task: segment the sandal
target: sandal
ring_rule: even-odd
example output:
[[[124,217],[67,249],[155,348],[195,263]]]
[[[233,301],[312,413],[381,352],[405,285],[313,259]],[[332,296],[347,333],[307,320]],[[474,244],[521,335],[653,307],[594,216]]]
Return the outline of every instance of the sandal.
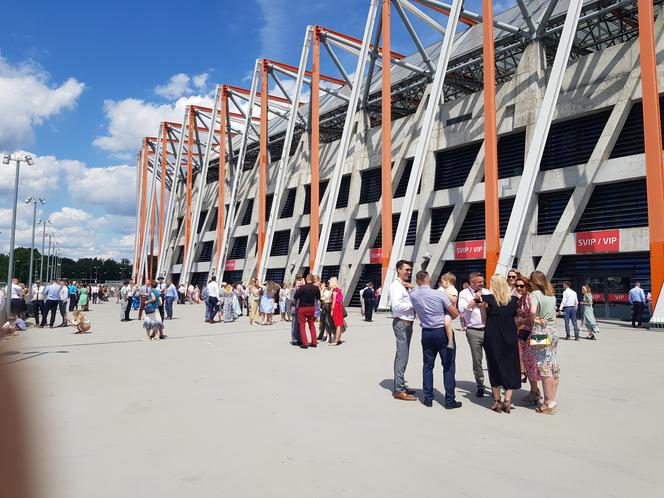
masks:
[[[527,375],[525,371],[521,371],[521,384],[523,384],[527,383],[528,379],[527,380]]]
[[[512,406],[511,400],[504,400],[502,404],[502,411],[508,414],[511,412]]]
[[[529,392],[529,394],[521,399],[521,401],[527,403],[538,404],[541,400],[541,398],[539,390],[535,392]]]
[[[558,412],[557,411],[557,404],[555,401],[550,404],[548,404],[545,402],[541,404],[537,407],[535,411],[538,413],[543,414],[553,415]]]
[[[503,407],[502,404],[503,403],[499,400],[494,400],[494,401],[491,407],[491,410],[497,412],[495,413],[500,413]]]

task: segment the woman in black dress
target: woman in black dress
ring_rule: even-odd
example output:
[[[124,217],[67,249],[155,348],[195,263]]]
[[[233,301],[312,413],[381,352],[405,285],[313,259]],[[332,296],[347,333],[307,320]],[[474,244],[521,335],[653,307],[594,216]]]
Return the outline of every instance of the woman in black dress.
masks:
[[[486,319],[484,339],[484,348],[486,352],[487,362],[494,402],[491,409],[499,413],[503,411],[510,414],[512,406],[511,401],[513,389],[519,389],[521,385],[520,368],[515,318],[517,311],[518,298],[511,295],[510,287],[502,275],[496,274],[491,278],[490,285],[491,294],[482,296],[486,311]],[[501,401],[501,388],[505,390],[504,401]]]

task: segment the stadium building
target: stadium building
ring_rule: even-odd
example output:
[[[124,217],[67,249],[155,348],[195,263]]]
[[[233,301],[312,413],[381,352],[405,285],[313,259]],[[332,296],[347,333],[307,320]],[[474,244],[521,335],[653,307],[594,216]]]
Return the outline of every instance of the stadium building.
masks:
[[[321,27],[308,28],[303,50],[318,58],[345,47],[366,56],[359,75],[350,68],[330,78],[302,71],[307,59],[296,68],[264,59],[257,62],[250,91],[220,85],[214,108],[191,108],[181,124],[163,123],[158,137],[146,140],[139,159],[139,221],[137,231],[137,267],[141,273],[172,275],[174,280],[203,285],[213,273],[226,282],[246,282],[253,276],[280,282],[291,281],[296,273],[338,275],[349,305],[358,305],[360,290],[369,280],[380,286],[388,266],[399,258],[410,259],[436,276],[452,270],[462,283],[470,271],[486,271],[491,242],[486,232],[491,213],[502,242],[501,262],[529,272],[537,268],[550,276],[560,292],[564,280],[572,281],[577,291],[584,282],[592,286],[597,317],[625,319],[630,313],[626,295],[636,280],[651,291],[651,235],[646,167],[642,70],[638,9],[637,0],[530,0],[493,16],[494,32],[497,182],[485,183],[486,86],[484,81],[486,36],[481,16],[438,1],[392,1],[392,25],[416,18],[435,28],[454,27],[455,39],[419,47],[410,55],[392,54],[388,65],[380,2],[372,1],[364,37],[356,39]],[[263,78],[279,75],[312,89],[318,78],[325,82],[311,94],[317,105],[299,96],[267,98]],[[664,17],[660,16],[663,0],[654,0],[654,31],[658,78],[664,70]],[[386,66],[390,76],[391,148],[387,157],[382,149]],[[391,165],[391,191],[384,203],[385,162]],[[447,54],[440,93],[435,94],[436,72]],[[499,209],[487,213],[484,202],[497,194]],[[384,243],[384,227],[391,227],[393,246]],[[419,39],[414,24],[410,23],[415,47]],[[452,25],[440,12],[459,17]],[[439,105],[429,105],[433,94],[441,96]],[[321,227],[311,240],[312,221]],[[556,56],[564,63],[556,75]],[[384,51],[378,49],[381,28]],[[557,77],[559,90],[550,89]],[[221,162],[223,189],[219,188]]]

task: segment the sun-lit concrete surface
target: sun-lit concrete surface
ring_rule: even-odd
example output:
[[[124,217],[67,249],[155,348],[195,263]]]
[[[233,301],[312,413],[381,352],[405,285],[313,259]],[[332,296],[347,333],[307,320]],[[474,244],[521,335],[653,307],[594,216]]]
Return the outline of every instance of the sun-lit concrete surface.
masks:
[[[176,319],[167,323],[168,340],[144,343],[141,322],[120,323],[118,304],[97,305],[91,314],[93,333],[78,337],[72,329],[30,330],[1,343],[2,361],[23,378],[30,426],[37,444],[34,468],[43,498],[161,497],[348,497],[459,496],[657,496],[664,488],[663,424],[664,391],[660,377],[664,343],[664,334],[604,324],[599,341],[561,342],[559,353],[562,375],[557,416],[543,416],[521,405],[509,415],[490,412],[490,398],[475,399],[469,352],[463,334],[457,332],[457,398],[464,403],[460,410],[444,411],[439,393],[432,409],[417,402],[394,401],[390,395],[394,346],[389,320],[382,314],[366,325],[352,309],[345,344],[338,348],[323,346],[305,351],[290,346],[287,324],[250,327],[246,318],[234,324],[203,324],[203,306],[175,306]],[[411,387],[421,388],[421,349],[416,329],[407,375]],[[442,389],[441,372],[436,370],[436,389]]]

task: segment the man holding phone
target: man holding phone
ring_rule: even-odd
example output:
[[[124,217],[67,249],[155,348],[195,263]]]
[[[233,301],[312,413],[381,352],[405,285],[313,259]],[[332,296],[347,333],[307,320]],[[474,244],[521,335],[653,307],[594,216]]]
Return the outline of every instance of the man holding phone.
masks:
[[[484,376],[482,363],[483,359],[483,352],[484,332],[486,317],[485,306],[481,296],[491,293],[484,288],[484,278],[482,274],[478,272],[472,272],[469,276],[469,280],[470,286],[462,291],[459,295],[459,312],[463,315],[466,326],[466,336],[470,347],[474,374],[477,386],[476,397],[482,397],[485,391],[484,384]]]

